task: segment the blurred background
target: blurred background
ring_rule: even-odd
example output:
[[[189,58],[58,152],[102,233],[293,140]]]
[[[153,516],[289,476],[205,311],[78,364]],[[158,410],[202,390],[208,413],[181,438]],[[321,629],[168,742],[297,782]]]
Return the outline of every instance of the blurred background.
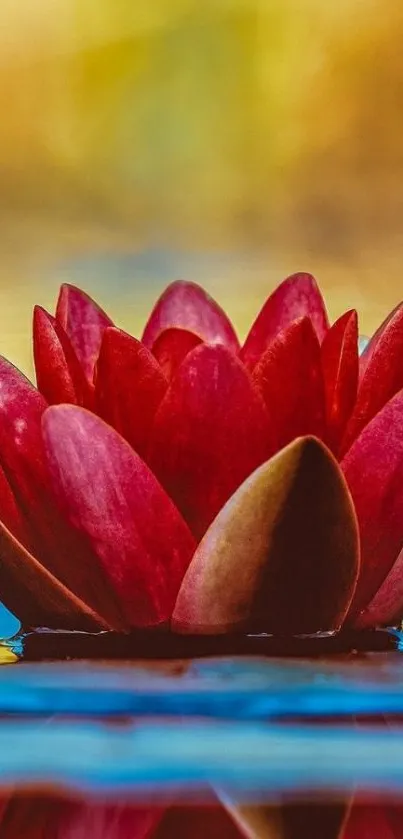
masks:
[[[332,317],[355,305],[361,313],[361,331],[369,333],[403,294],[402,270],[403,238],[403,8],[401,0],[337,0],[184,0],[0,0],[0,350],[26,371],[31,371],[30,325],[33,302],[52,306],[60,281],[68,280],[86,287],[124,328],[137,333],[153,300],[165,283],[179,277],[201,280],[228,310],[242,334],[272,287],[289,273],[304,269],[316,274],[325,292]]]

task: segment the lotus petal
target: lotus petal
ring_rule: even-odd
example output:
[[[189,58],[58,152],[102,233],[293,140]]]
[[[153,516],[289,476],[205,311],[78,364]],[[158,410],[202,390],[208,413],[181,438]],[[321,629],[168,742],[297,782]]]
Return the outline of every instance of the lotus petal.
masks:
[[[162,331],[152,347],[152,352],[159,363],[162,370],[167,380],[171,380],[175,372],[189,352],[201,343],[202,339],[194,333],[184,329],[172,328]]]
[[[341,444],[341,455],[345,454],[362,430],[383,407],[403,386],[403,303],[387,319],[383,325],[374,336],[360,360],[360,379],[356,403]]]
[[[298,436],[313,435],[322,438],[325,433],[325,413],[324,390],[320,345],[309,318],[302,318],[294,322],[274,339],[254,369],[252,377],[255,384],[259,388],[266,403],[270,416],[272,434],[277,449],[282,448]]]
[[[142,343],[121,330],[114,328],[107,328],[104,334],[96,370],[95,398],[97,413],[125,437],[139,455],[144,456],[154,416],[168,385],[167,381],[156,359]]]
[[[355,805],[352,809],[344,831],[342,834],[342,839],[403,839],[403,815],[402,808],[397,806],[392,806],[387,803],[383,804],[376,803],[372,804],[361,805]]]
[[[29,535],[28,526],[20,508],[17,503],[4,471],[0,465],[0,520],[13,535],[27,547],[30,543],[30,539]]]
[[[49,404],[57,404],[61,402],[66,402],[83,405],[87,407],[92,407],[92,390],[74,351],[67,335],[59,323],[47,312],[42,307],[36,306],[34,310],[33,331],[33,342],[35,369],[38,388]]]
[[[326,441],[330,448],[337,454],[344,431],[353,409],[357,395],[358,377],[358,321],[356,311],[352,310],[345,313],[332,325],[324,339],[322,346],[322,361],[326,400],[326,416],[327,422]]]
[[[239,352],[239,343],[233,327],[226,314],[210,296],[198,285],[192,282],[177,281],[168,286],[154,307],[143,333],[142,341],[150,350],[163,330],[174,328],[186,329],[197,334],[203,341],[223,344],[235,353]]]
[[[88,380],[92,382],[95,364],[99,354],[104,330],[109,326],[114,326],[108,315],[83,291],[70,284],[65,284],[61,287],[56,310],[56,318],[67,334],[80,363]]]
[[[191,839],[207,839],[242,839],[246,834],[238,829],[233,820],[222,807],[206,805],[200,807],[193,805],[173,807],[168,810],[156,832],[154,839]],[[255,839],[255,835],[247,833],[251,838]],[[277,837],[270,837],[270,839],[277,839]]]
[[[312,275],[305,273],[298,273],[289,277],[280,284],[270,296],[259,313],[251,329],[241,350],[241,357],[248,368],[252,369],[269,345],[279,332],[288,327],[292,322],[305,316],[311,319],[314,329],[320,342],[323,340],[328,328],[328,319],[324,302],[315,280]]]
[[[98,557],[121,607],[124,617],[131,626],[155,625],[166,621],[170,616],[182,578],[194,552],[195,544],[189,530],[175,507],[146,465],[119,434],[93,414],[78,407],[65,405],[49,407],[43,418],[43,431],[55,492],[69,520],[87,538]]]
[[[219,510],[248,474],[267,458],[273,449],[269,436],[269,421],[264,403],[240,362],[224,347],[204,344],[192,350],[179,368],[157,412],[150,440],[149,464],[184,516],[196,538],[200,538]]]
[[[111,623],[118,626],[122,624],[110,590],[102,576],[97,559],[85,541],[64,519],[51,489],[49,473],[45,459],[41,429],[41,420],[48,403],[18,369],[0,357],[0,459],[19,508],[28,524],[30,539],[28,543],[35,556],[57,579]]]
[[[95,631],[111,628],[110,624],[67,588],[39,563],[7,529],[0,521],[0,596],[5,605],[20,619],[24,627],[46,626],[61,629]]]
[[[75,801],[44,794],[12,795],[6,805],[0,824],[1,839],[87,839],[147,839],[152,836],[161,816],[161,811],[157,808],[138,808],[117,804],[95,802]]]
[[[398,557],[375,595],[371,601],[358,616],[355,622],[356,628],[369,628],[379,626],[392,626],[402,622],[403,616],[403,550],[401,550]]]
[[[175,606],[172,623],[175,630],[183,632],[222,633],[240,628],[286,635],[336,629],[342,622],[351,600],[358,573],[358,534],[353,506],[343,476],[331,453],[316,438],[300,438],[272,458],[249,477],[220,512],[200,544],[184,578]]]
[[[348,619],[354,622],[371,601],[389,573],[403,545],[403,391],[399,391],[365,428],[353,445],[342,462],[342,468],[352,495],[358,519],[361,536],[361,564],[360,575]]]
[[[311,839],[339,839],[343,834],[343,828],[347,820],[350,807],[350,802],[346,797],[345,801],[332,800],[328,802],[319,803],[319,801],[311,803],[307,801],[286,803],[283,809],[282,815],[283,819],[284,839],[303,839],[307,837]]]

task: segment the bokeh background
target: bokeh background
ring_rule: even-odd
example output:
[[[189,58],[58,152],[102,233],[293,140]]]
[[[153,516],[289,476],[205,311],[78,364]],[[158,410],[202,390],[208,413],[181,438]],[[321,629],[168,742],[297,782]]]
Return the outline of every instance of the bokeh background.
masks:
[[[289,272],[308,269],[317,275],[327,295],[331,316],[352,305],[361,310],[361,331],[368,333],[403,295],[402,271],[403,227],[403,4],[398,0],[203,0],[9,0],[0,0],[0,350],[29,372],[31,368],[30,329],[32,303],[53,304],[60,281],[77,282],[97,297],[123,327],[137,332],[155,296],[166,282],[182,276],[202,281],[229,310],[242,334],[269,290]]]
[[[403,295],[403,5],[400,0],[146,0],[0,0],[0,351],[31,374],[30,314],[35,301],[51,308],[62,280],[79,284],[95,295],[120,325],[137,334],[156,295],[166,283],[179,277],[200,280],[227,308],[242,334],[266,295],[284,276],[297,270],[313,271],[324,287],[331,316],[336,317],[344,308],[356,306],[361,313],[361,331],[368,334]]]

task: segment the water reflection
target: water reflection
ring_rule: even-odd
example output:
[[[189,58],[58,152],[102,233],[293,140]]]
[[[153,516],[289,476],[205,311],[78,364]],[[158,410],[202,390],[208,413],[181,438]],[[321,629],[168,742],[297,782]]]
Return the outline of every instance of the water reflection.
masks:
[[[0,672],[0,839],[171,839],[308,839],[399,839],[403,812],[403,694],[400,652],[309,659],[215,658],[168,661],[72,662],[23,663]]]
[[[238,839],[245,837],[253,839],[340,839],[400,839],[403,805],[398,802],[384,802],[378,797],[373,798],[352,796],[338,802],[303,800],[278,800],[275,804],[238,807],[224,803],[212,793],[203,805],[193,805],[176,799],[162,807],[154,805],[142,806],[125,803],[104,804],[85,799],[75,800],[49,794],[25,795],[11,792],[0,803],[0,826],[2,839],[84,839],[89,836],[93,839],[188,839]]]

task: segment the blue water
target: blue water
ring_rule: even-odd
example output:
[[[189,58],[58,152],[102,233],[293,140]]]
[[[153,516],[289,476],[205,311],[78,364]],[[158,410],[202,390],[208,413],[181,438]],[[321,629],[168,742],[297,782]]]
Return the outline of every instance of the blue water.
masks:
[[[20,622],[4,605],[0,603],[0,638],[5,639],[10,638],[18,632],[20,628]]]

